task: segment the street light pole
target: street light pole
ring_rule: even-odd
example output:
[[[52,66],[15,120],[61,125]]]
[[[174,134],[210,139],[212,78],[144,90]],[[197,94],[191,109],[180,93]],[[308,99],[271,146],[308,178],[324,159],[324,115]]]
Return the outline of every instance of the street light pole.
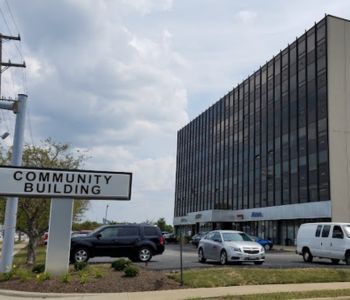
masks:
[[[109,206],[107,203],[106,207],[105,216],[104,220],[105,220],[104,224],[107,224],[107,215]]]

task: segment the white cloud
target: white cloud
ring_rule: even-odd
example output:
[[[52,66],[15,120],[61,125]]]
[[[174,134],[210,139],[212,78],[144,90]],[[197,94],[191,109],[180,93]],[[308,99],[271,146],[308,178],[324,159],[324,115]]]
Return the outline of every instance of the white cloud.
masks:
[[[171,9],[173,4],[173,0],[135,0],[129,1],[131,0],[122,0],[122,3],[127,6],[134,9],[143,15],[145,15],[149,14],[154,11],[166,11]]]
[[[251,22],[255,20],[257,18],[258,14],[254,11],[249,11],[246,10],[238,12],[237,16],[242,22],[246,24]]]
[[[174,191],[175,173],[175,157],[161,157],[154,159],[149,158],[145,160],[135,161],[130,167],[134,174],[134,180],[137,192],[158,191],[167,190]]]

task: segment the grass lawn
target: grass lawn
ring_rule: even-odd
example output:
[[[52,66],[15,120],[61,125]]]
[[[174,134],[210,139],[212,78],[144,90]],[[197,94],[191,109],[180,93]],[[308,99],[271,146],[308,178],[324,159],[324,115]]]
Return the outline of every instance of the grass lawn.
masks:
[[[18,267],[26,267],[26,260],[27,252],[26,248],[22,248],[14,257],[13,264],[17,266]],[[36,256],[37,254],[36,260],[36,264],[43,264],[45,263],[46,253],[46,246],[41,246],[37,248]]]
[[[195,269],[183,271],[183,279],[185,286],[193,288],[206,287],[238,286],[243,285],[277,284],[296,283],[307,283],[330,282],[345,282],[350,281],[350,269],[329,269],[325,268],[291,269],[265,269],[251,268],[247,269],[241,268],[236,269],[228,268],[212,268],[208,269]],[[171,274],[171,277],[180,282],[180,273]]]

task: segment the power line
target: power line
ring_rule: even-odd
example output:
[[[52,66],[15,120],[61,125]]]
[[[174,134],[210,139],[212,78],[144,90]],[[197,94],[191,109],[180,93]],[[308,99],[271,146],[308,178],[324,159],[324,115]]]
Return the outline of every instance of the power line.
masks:
[[[12,35],[12,32],[5,16],[4,11],[3,11],[0,6],[0,13],[10,34]],[[16,22],[14,18],[11,10],[9,5],[7,1],[5,0],[8,8],[9,13],[16,28],[19,35],[20,32]],[[18,47],[16,43],[15,46],[22,60],[24,60],[22,53],[22,52]]]
[[[11,8],[9,4],[8,0],[4,0],[7,7],[7,9],[13,24],[19,35],[21,32],[21,31],[15,18]],[[27,83],[26,70],[24,69],[22,69],[22,73],[23,89],[26,94],[28,94],[28,87]],[[21,42],[20,44],[19,42],[19,48],[16,42],[15,46],[22,60],[24,61],[22,46]],[[4,11],[3,13],[2,11],[2,15],[5,20],[5,18]]]
[[[12,19],[13,23],[15,26],[17,30],[17,32],[20,32],[19,27],[18,27],[14,17],[13,15],[10,7],[7,0],[5,0],[5,2],[7,6],[9,12]]]
[[[19,27],[15,19],[10,6],[7,0],[4,0],[9,14],[13,24],[18,33],[18,37],[6,36],[0,33],[0,98],[1,96],[1,75],[7,68],[12,67],[20,67],[25,68],[25,64],[26,63],[20,64],[14,64],[10,61],[7,63],[2,62],[2,43],[12,40],[20,40],[20,32]],[[27,94],[28,93],[26,73],[24,68],[22,75],[22,80],[24,92]],[[13,35],[4,13],[0,6],[0,13],[10,34]],[[33,145],[33,137],[31,125],[31,120],[30,115],[28,109],[28,118],[30,138]],[[14,44],[22,60],[24,61],[24,56],[23,58],[21,43],[17,47],[17,43]],[[12,85],[13,90],[17,89],[16,88],[14,83],[13,76],[10,76],[9,79]],[[4,68],[2,69],[2,65]]]
[[[20,35],[19,35],[21,31],[20,31],[14,16],[12,12],[11,8],[7,0],[5,0],[5,3],[7,7],[7,9],[14,25],[18,33],[18,37],[20,37]],[[7,28],[8,29],[10,34],[12,35],[12,31],[6,18],[4,11],[3,11],[0,6],[0,11],[2,18],[3,18]],[[19,44],[19,48],[17,44],[18,43],[14,44],[19,55],[24,62],[24,58],[22,52],[22,47],[21,49],[22,44]],[[27,89],[27,83],[26,78],[24,75],[23,85],[25,85],[24,89]],[[4,40],[4,42],[8,42],[8,40]]]
[[[1,8],[0,6],[0,12],[5,23],[5,24],[7,27],[9,34],[12,34],[11,30],[7,21],[4,14],[2,9]]]

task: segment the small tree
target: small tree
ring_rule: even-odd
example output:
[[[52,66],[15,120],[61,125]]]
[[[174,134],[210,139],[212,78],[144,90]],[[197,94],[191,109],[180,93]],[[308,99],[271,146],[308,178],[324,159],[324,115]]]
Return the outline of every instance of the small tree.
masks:
[[[29,239],[27,250],[27,264],[34,265],[36,260],[36,248],[41,237],[48,229],[48,224],[50,208],[50,199],[42,198],[19,198],[17,218],[17,229],[27,234]],[[23,166],[45,168],[70,169],[76,169],[81,166],[85,158],[85,156],[78,153],[74,154],[71,152],[68,144],[58,143],[49,138],[43,142],[41,146],[27,145],[24,147],[22,163]],[[78,219],[86,210],[88,206],[88,201],[76,200],[74,203],[74,208],[73,215],[74,219]],[[11,159],[12,153],[10,150],[5,153],[2,147],[0,155],[0,164],[8,163]],[[4,218],[5,203],[4,199],[0,202],[1,208],[1,217]]]
[[[160,229],[162,231],[173,232],[173,227],[170,225],[166,224],[165,218],[161,218],[154,224],[157,225]]]

